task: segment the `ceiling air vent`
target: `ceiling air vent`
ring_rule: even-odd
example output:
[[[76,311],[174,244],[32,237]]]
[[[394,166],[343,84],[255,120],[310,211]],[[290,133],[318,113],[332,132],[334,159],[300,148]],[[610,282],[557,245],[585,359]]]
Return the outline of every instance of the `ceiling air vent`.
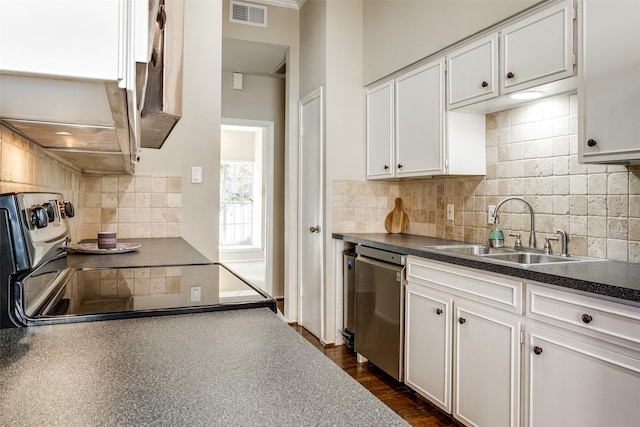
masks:
[[[230,3],[230,22],[265,27],[267,26],[267,8],[264,6],[260,6],[242,2],[232,1]]]

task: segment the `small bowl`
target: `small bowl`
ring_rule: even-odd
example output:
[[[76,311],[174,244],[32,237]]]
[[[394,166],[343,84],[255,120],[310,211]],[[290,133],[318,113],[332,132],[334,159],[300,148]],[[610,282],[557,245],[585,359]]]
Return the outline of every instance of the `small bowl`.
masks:
[[[117,241],[116,232],[98,232],[98,249],[115,249],[117,246]]]

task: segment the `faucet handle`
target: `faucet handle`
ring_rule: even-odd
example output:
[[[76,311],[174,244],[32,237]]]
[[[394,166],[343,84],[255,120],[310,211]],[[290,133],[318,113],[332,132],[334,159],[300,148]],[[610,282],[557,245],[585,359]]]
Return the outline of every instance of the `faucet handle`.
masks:
[[[569,257],[568,250],[568,244],[570,241],[568,234],[563,230],[561,229],[557,229],[556,233],[560,235],[562,240],[562,249],[561,256],[565,257]]]
[[[522,246],[521,238],[520,237],[520,233],[509,233],[509,236],[515,237],[514,248],[521,248]]]
[[[550,241],[556,241],[560,240],[556,237],[549,236],[545,237],[545,241],[544,245],[543,250],[545,254],[549,255],[553,254],[553,251],[551,246]]]

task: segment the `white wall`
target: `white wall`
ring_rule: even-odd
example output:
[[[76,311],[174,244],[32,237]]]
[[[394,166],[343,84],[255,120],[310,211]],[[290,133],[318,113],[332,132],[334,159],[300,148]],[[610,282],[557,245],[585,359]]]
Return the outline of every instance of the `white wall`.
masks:
[[[370,1],[364,0],[364,84],[367,85],[413,63],[540,2],[540,0],[426,0],[422,1],[406,0],[382,0]]]
[[[220,86],[221,76],[221,49],[222,35],[220,26],[222,7],[221,1],[186,0],[184,20],[184,82],[183,115],[161,150],[143,149],[137,172],[141,174],[175,174],[183,177],[182,200],[182,237],[211,260],[218,260],[219,157],[221,104]],[[203,184],[191,184],[191,166],[203,166]]]
[[[322,340],[328,343],[337,341],[342,326],[340,282],[336,280],[335,247],[331,234],[333,200],[331,196],[333,180],[362,178],[365,173],[365,109],[362,76],[362,1],[343,1],[307,0],[301,11],[301,31],[300,38],[301,54],[300,93],[305,95],[322,86],[325,94],[325,182],[324,212],[326,231],[324,235],[325,313],[324,311],[325,335]]]

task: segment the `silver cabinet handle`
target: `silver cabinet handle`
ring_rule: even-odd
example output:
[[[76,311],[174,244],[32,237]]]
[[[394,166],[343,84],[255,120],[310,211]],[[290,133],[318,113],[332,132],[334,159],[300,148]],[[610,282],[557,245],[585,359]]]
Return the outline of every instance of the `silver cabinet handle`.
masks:
[[[309,230],[311,234],[312,233],[319,233],[320,231],[320,226],[318,225],[316,226],[311,226]]]

